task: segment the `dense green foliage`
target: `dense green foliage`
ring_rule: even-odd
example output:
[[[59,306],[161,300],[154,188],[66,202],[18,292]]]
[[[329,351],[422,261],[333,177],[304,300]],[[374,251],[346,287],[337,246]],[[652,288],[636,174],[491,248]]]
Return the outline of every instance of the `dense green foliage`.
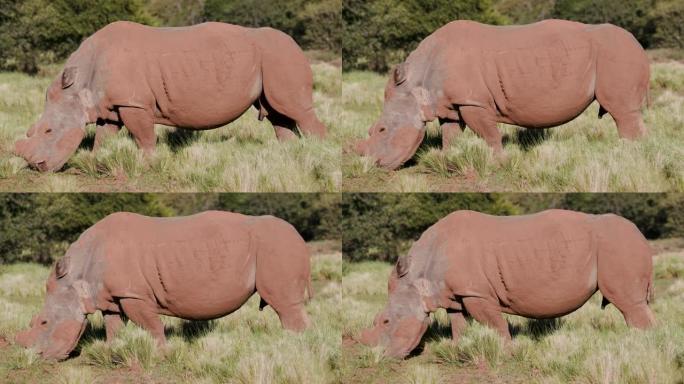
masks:
[[[341,43],[341,0],[289,1],[231,0],[153,0],[149,1],[135,0],[4,0],[0,8],[0,70],[20,71],[35,74],[39,69],[39,65],[51,63],[64,59],[77,48],[82,40],[107,24],[117,20],[130,20],[150,25],[165,26],[179,26],[196,24],[206,21],[219,21],[255,27],[270,26],[288,32],[303,48],[339,51]]]
[[[345,26],[342,50],[345,69],[368,69],[376,71],[386,71],[391,64],[401,61],[425,37],[441,26],[455,19],[468,19],[493,24],[501,24],[506,20],[493,9],[491,0],[465,0],[456,2],[448,0],[344,0],[342,14]]]
[[[306,240],[323,239],[339,239],[338,227],[339,196],[330,194],[177,194],[167,195],[145,194],[0,194],[0,264],[21,261],[29,261],[47,264],[60,257],[71,242],[75,241],[84,230],[110,213],[121,211],[134,212],[154,216],[165,216],[186,215],[210,209],[219,209],[255,215],[269,214],[285,219],[294,225]]]
[[[615,213],[633,221],[647,238],[652,239],[675,236],[684,236],[684,196],[677,194],[474,194],[465,193],[452,194],[346,194],[342,201],[342,219],[343,253],[349,261],[372,260],[395,261],[424,230],[446,215],[456,210],[466,209],[501,215],[532,213],[551,208],[568,209],[590,213]]]
[[[400,194],[386,193],[384,194],[344,194],[342,201],[342,215],[343,253],[346,260],[355,261],[366,259],[389,261],[395,261],[401,253],[407,249],[409,242],[417,239],[422,232],[441,218],[456,210],[467,209],[502,215],[517,213],[517,208],[511,203],[501,196],[492,194]]]
[[[151,24],[155,21],[145,10],[141,0],[4,0],[0,9],[0,69],[36,73],[39,64],[48,63],[66,58],[80,43],[83,39],[108,23],[118,20],[128,20]]]
[[[344,0],[342,13],[345,29],[343,52],[345,70],[362,69],[384,72],[392,65],[403,60],[418,43],[436,29],[450,21],[458,19],[468,19],[493,24],[525,24],[549,18],[565,19],[597,24],[610,23],[623,27],[632,33],[645,48],[684,48],[684,28],[682,21],[684,14],[684,2],[677,0],[473,0],[455,2],[448,0],[373,0],[369,1],[355,0]]]

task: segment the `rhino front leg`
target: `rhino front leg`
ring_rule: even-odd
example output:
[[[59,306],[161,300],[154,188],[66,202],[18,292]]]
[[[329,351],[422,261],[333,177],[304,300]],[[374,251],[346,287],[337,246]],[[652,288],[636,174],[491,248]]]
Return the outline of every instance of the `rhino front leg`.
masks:
[[[154,122],[152,114],[148,111],[144,109],[131,107],[121,107],[119,110],[120,117],[126,127],[133,136],[138,146],[143,150],[146,155],[151,155],[154,151],[156,143],[156,135],[154,129]]]
[[[461,106],[459,109],[466,125],[472,129],[477,134],[484,139],[489,146],[495,150],[493,151],[497,154],[501,153],[503,149],[502,142],[502,135],[497,127],[496,116],[490,111],[484,108],[475,106]]]
[[[98,150],[107,137],[113,136],[118,133],[119,129],[121,128],[121,124],[101,121],[98,121],[96,128],[96,132],[94,142],[93,151]]]
[[[508,324],[504,318],[500,309],[497,305],[490,302],[485,299],[476,297],[467,297],[463,299],[463,304],[470,315],[476,320],[494,329],[503,337],[505,341],[511,341],[511,336],[508,328]]]
[[[451,325],[452,339],[454,342],[458,342],[465,329],[467,325],[466,317],[462,311],[457,311],[447,310]]]
[[[114,339],[116,335],[121,328],[124,324],[120,314],[111,312],[107,312],[103,314],[105,326],[106,338],[107,343],[111,343]]]
[[[120,305],[125,315],[138,326],[150,332],[157,342],[158,346],[165,346],[166,342],[164,331],[164,326],[158,313],[154,312],[154,306],[140,299],[126,298],[120,300]]]
[[[441,129],[442,137],[442,149],[444,150],[448,149],[448,148],[454,139],[459,136],[463,128],[460,122],[452,121],[454,120],[439,119]]]

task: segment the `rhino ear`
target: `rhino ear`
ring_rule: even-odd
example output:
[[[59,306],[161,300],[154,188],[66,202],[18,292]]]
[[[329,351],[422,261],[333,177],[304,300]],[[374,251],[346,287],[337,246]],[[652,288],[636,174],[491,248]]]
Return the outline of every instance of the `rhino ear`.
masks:
[[[407,257],[400,257],[396,265],[397,277],[402,277],[408,273],[409,265],[410,265],[410,261],[409,257],[405,256]]]
[[[63,277],[67,274],[68,270],[68,259],[69,258],[65,257],[57,261],[55,268],[56,278],[58,279]]]
[[[406,81],[407,75],[407,64],[405,63],[401,63],[395,67],[393,75],[395,85],[399,85]]]
[[[70,66],[72,67],[66,67],[63,72],[62,75],[62,89],[66,89],[74,83],[77,73],[77,67],[76,67]]]

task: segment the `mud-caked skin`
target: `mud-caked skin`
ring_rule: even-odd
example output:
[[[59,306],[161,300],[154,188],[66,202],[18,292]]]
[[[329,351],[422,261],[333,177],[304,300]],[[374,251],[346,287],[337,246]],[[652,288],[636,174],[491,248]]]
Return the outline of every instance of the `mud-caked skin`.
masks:
[[[453,337],[456,342],[466,325],[466,318],[470,317],[493,328],[507,341],[511,338],[503,313],[539,319],[562,316],[578,309],[598,290],[603,296],[603,306],[612,303],[619,309],[630,327],[648,328],[656,323],[648,304],[652,297],[652,250],[644,237],[632,222],[614,214],[594,215],[562,210],[550,210],[531,215],[500,217],[469,211],[457,211],[442,219],[425,231],[406,256],[400,259],[391,274],[388,285],[389,301],[385,309],[376,316],[373,327],[362,332],[359,340],[366,345],[385,347],[385,355],[403,358],[417,346],[428,325],[428,314],[440,308],[445,308],[449,314]]]
[[[45,108],[41,118],[27,131],[27,138],[17,141],[14,151],[40,171],[59,170],[78,147],[84,136],[86,123],[96,123],[95,150],[105,137],[117,132],[124,124],[140,147],[147,154],[153,151],[156,143],[154,123],[190,129],[212,129],[226,124],[238,118],[253,104],[259,111],[259,119],[268,118],[274,127],[278,139],[285,140],[294,137],[297,126],[304,133],[324,137],[327,130],[314,113],[312,97],[313,77],[309,63],[300,48],[287,34],[271,28],[254,29],[223,23],[211,22],[189,27],[155,28],[129,22],[120,21],[109,24],[86,39],[68,59],[64,68],[47,90]]]
[[[271,216],[256,217],[220,211],[208,211],[193,216],[170,218],[154,218],[131,213],[116,213],[108,216],[85,231],[56,264],[48,277],[45,303],[41,312],[32,319],[29,329],[18,334],[15,340],[22,346],[35,348],[46,359],[64,359],[75,348],[86,324],[86,316],[99,310],[104,316],[107,340],[111,341],[117,331],[123,324],[123,315],[152,334],[161,346],[166,342],[160,314],[193,320],[202,320],[219,318],[237,310],[257,291],[261,298],[260,309],[269,304],[276,312],[284,328],[296,331],[304,330],[311,324],[304,308],[305,301],[312,296],[310,277],[310,256],[306,244],[294,227],[282,220]]]
[[[534,24],[519,26],[490,26],[471,21],[454,21],[440,28],[423,40],[404,62],[395,68],[386,86],[383,112],[379,119],[369,130],[369,137],[357,143],[355,149],[357,153],[375,158],[378,164],[389,169],[396,169],[413,156],[424,136],[426,123],[436,119],[440,121],[444,148],[467,126],[480,136],[498,153],[502,150],[502,135],[496,123],[507,123],[529,128],[543,128],[561,125],[577,117],[595,100],[600,104],[599,117],[608,112],[615,120],[619,134],[622,138],[635,139],[647,133],[640,113],[648,91],[649,81],[649,61],[643,49],[629,32],[611,24],[591,25],[562,20],[545,20]]]

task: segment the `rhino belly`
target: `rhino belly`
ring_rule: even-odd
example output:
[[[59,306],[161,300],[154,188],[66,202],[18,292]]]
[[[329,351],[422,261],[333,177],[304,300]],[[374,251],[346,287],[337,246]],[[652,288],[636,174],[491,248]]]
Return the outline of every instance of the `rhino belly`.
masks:
[[[540,239],[527,239],[498,245],[492,250],[497,265],[498,279],[495,283],[495,289],[507,312],[533,318],[557,317],[574,311],[586,302],[597,290],[597,266],[595,252],[592,248],[592,240],[588,237],[571,238],[561,235]]]
[[[211,319],[223,316],[240,308],[255,291],[255,257],[250,253],[248,236],[238,238],[221,238],[199,241],[178,241],[157,245],[154,250],[157,274],[156,279],[152,279],[157,300],[173,315],[187,319]]]
[[[584,111],[595,98],[596,64],[594,49],[589,40],[573,39],[550,39],[539,44],[526,47],[501,50],[488,54],[486,80],[501,114],[517,125],[532,128],[542,128],[560,125],[572,120]]]
[[[208,129],[224,125],[238,118],[255,102],[262,90],[262,83],[259,56],[254,46],[247,44],[224,44],[214,49],[182,50],[162,54],[156,57],[157,72],[159,78],[153,92],[157,101],[160,114],[176,126],[187,128]]]

